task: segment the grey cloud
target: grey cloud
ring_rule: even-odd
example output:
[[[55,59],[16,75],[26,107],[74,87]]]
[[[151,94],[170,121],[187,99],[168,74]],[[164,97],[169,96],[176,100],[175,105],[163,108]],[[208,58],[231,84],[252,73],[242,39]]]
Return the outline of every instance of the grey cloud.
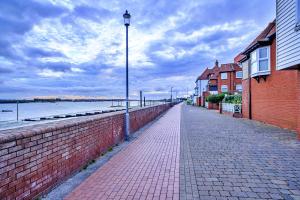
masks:
[[[14,72],[13,71],[13,70],[6,68],[0,67],[0,74],[6,74]]]
[[[45,18],[58,16],[67,11],[65,8],[60,7],[53,5],[49,3],[41,3],[34,1],[29,0],[25,1],[15,0],[2,0],[0,3],[0,24],[2,31],[0,32],[4,35],[9,33],[16,34],[23,34],[29,30],[30,30],[33,24],[37,23],[40,19]]]
[[[76,7],[75,7],[74,11],[74,15],[78,17],[82,17],[83,18],[92,20],[96,22],[100,22],[105,18],[111,15],[111,12],[109,10],[102,8],[97,8],[84,5]]]
[[[0,43],[1,47],[0,52],[0,56],[16,60],[23,59],[15,53],[17,52],[13,49],[13,45],[21,41],[23,34],[31,30],[34,24],[38,23],[41,19],[45,18],[54,17],[58,16],[67,11],[66,9],[58,6],[53,5],[49,3],[42,3],[30,0],[22,1],[24,0],[0,0],[0,25],[1,29],[0,34]]]
[[[81,5],[75,7],[72,12],[65,16],[61,19],[62,23],[76,24],[76,18],[81,18],[93,21],[97,23],[102,23],[104,19],[106,19],[113,14],[112,12],[106,9],[99,7],[93,7],[86,5]]]
[[[33,58],[46,57],[64,57],[66,56],[62,53],[57,51],[50,50],[46,50],[38,48],[26,48],[25,51],[26,55]]]

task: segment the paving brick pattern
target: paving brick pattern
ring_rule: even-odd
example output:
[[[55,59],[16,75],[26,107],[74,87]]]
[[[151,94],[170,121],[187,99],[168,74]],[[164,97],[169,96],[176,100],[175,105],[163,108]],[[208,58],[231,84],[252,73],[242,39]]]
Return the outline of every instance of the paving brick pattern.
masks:
[[[187,106],[183,106],[182,111],[181,123],[180,166],[180,199],[184,200],[195,199],[274,199],[300,200],[300,142],[296,140],[295,134],[285,130],[261,124],[253,121],[242,119],[237,119],[222,115],[215,112],[196,107]]]
[[[107,163],[88,178],[64,199],[72,200],[93,199],[91,200],[120,199],[179,199],[179,187],[180,131],[180,115],[181,105],[177,105],[171,109],[162,117],[152,125],[137,139],[133,142],[125,149],[116,155]]]

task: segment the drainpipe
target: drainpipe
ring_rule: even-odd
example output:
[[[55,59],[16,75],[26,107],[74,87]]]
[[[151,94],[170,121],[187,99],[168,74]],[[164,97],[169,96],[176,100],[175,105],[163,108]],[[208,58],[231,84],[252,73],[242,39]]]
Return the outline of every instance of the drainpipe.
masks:
[[[252,100],[251,95],[252,97],[251,90],[251,63],[249,58],[248,63],[248,105],[249,115],[249,119],[252,119]]]

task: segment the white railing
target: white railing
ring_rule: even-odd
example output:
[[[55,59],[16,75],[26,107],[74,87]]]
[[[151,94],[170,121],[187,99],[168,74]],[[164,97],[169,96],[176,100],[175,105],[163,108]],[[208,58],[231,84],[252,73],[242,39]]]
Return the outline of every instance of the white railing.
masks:
[[[222,111],[230,112],[235,113],[241,113],[241,111],[242,105],[240,104],[222,103]]]
[[[218,91],[210,91],[208,92],[212,95],[217,95],[218,93]]]

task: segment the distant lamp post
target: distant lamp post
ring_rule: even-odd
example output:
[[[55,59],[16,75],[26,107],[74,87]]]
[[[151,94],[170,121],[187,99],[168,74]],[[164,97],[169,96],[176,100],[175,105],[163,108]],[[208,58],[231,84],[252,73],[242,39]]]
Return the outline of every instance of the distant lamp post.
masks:
[[[127,140],[129,139],[130,129],[129,109],[129,88],[128,71],[128,28],[130,25],[130,20],[131,16],[128,12],[127,9],[126,11],[123,15],[124,20],[124,24],[126,28],[126,106],[125,123],[125,139]]]
[[[171,87],[171,97],[170,102],[172,103],[173,98],[172,93],[173,95],[173,87]]]

